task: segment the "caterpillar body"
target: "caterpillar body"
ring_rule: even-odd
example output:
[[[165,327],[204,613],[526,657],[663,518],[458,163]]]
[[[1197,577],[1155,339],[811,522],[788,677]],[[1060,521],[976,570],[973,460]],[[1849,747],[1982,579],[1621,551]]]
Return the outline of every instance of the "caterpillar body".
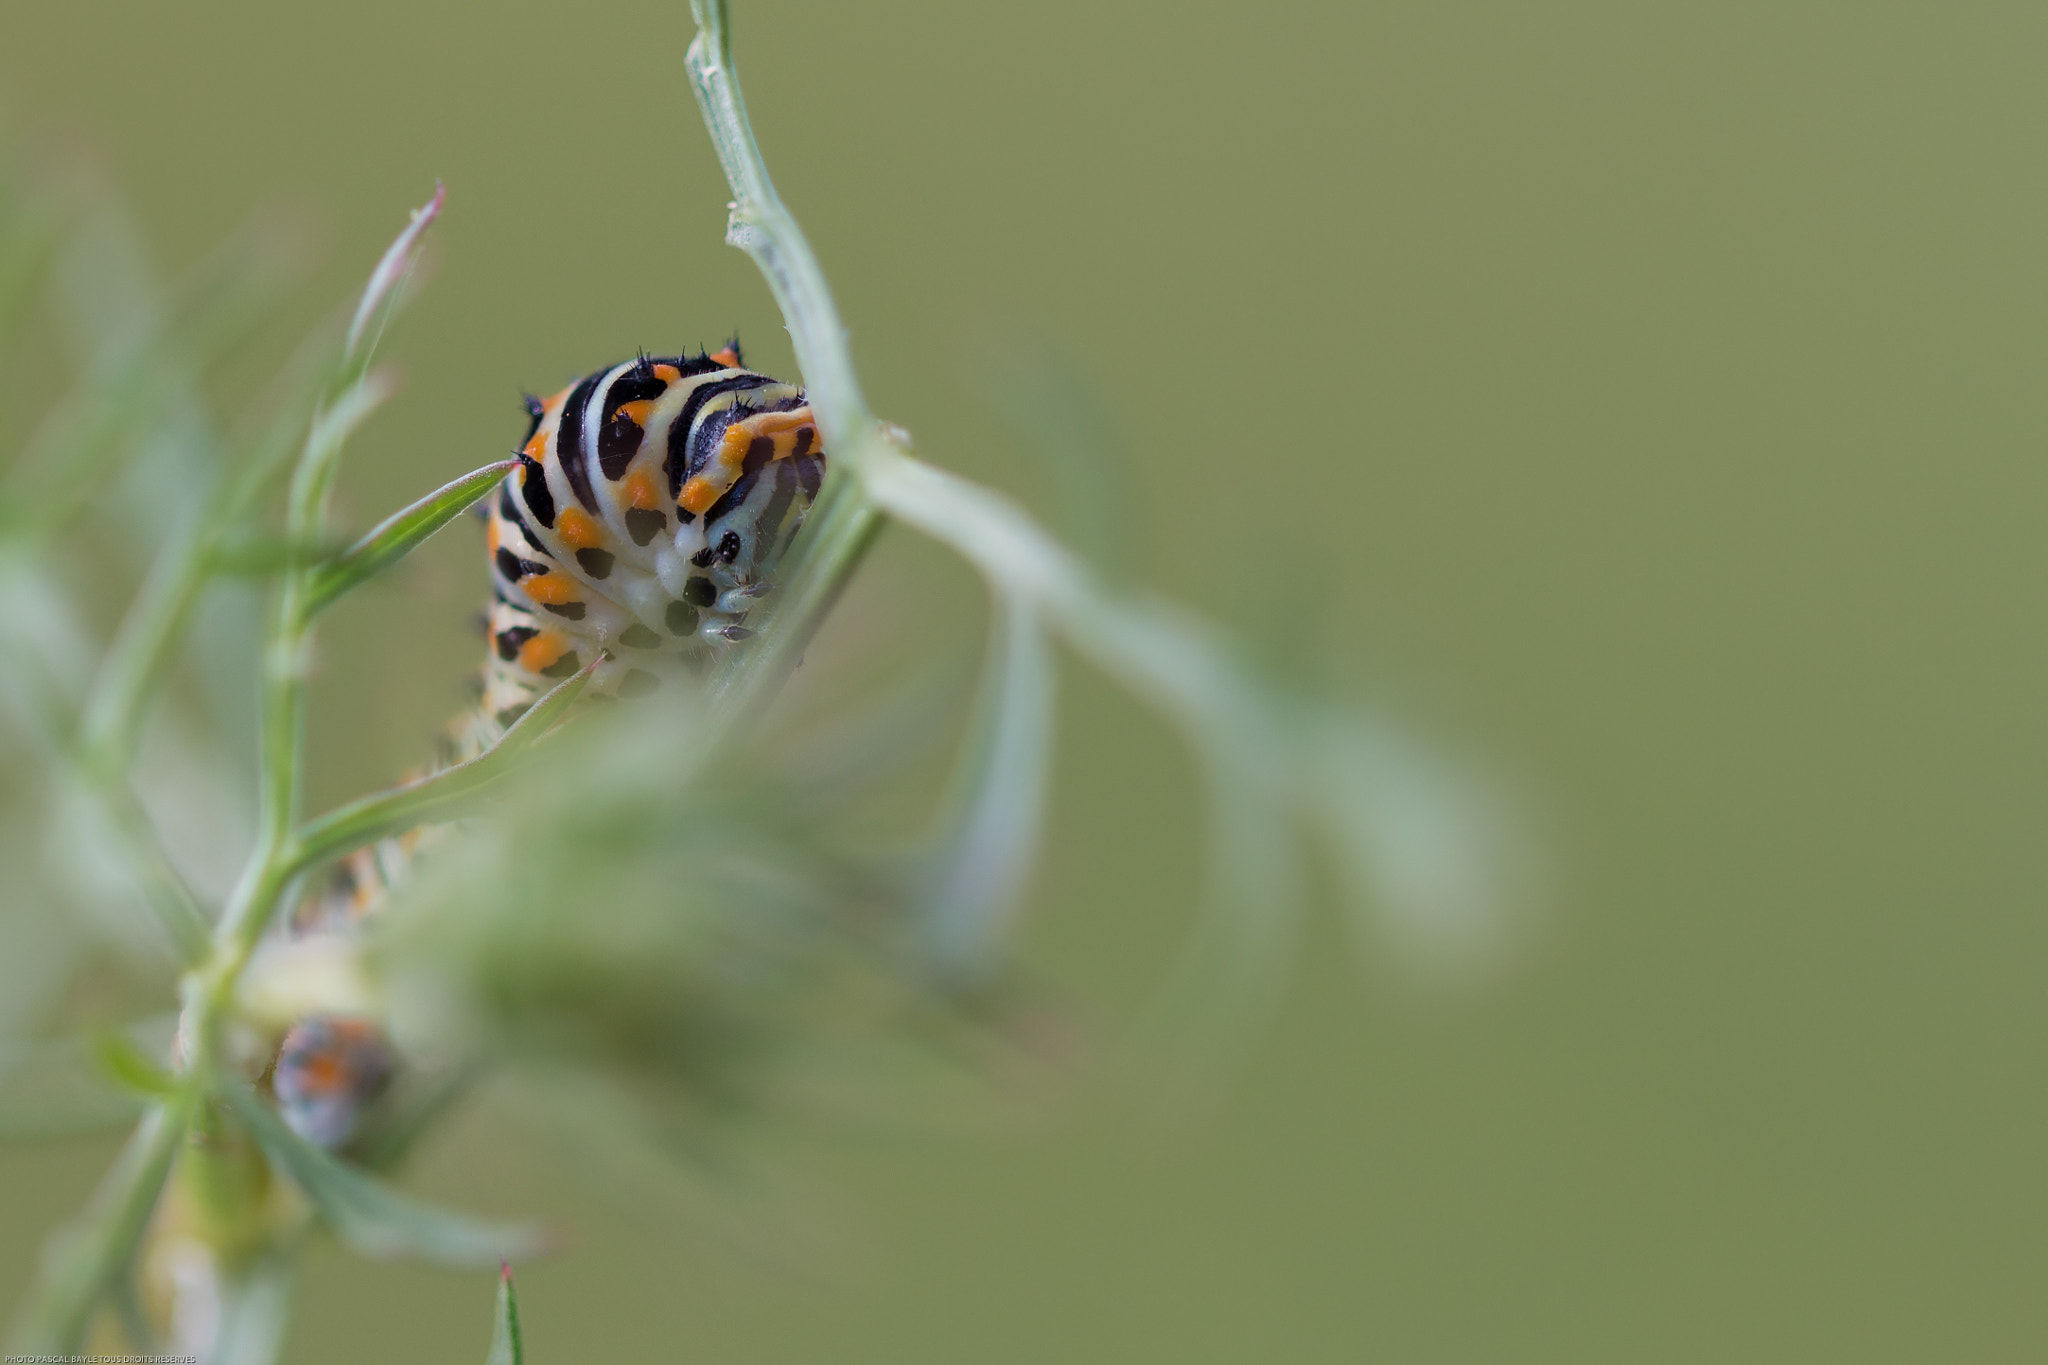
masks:
[[[512,722],[545,688],[603,654],[590,686],[595,695],[630,695],[656,687],[664,676],[701,665],[708,652],[751,635],[742,622],[821,485],[825,462],[802,390],[744,369],[735,346],[714,355],[656,360],[645,356],[597,373],[529,409],[534,423],[519,456],[522,467],[506,478],[490,510],[488,535],[495,589],[481,718],[493,731]]]
[[[639,357],[593,372],[547,399],[527,399],[529,428],[516,454],[520,462],[484,504],[493,595],[485,613],[488,647],[474,704],[444,731],[434,766],[447,766],[486,751],[545,692],[595,660],[584,696],[631,697],[697,671],[753,634],[743,623],[822,486],[826,460],[802,389],[745,369],[736,340],[720,351],[693,356]],[[321,1013],[290,1027],[272,1064],[271,1089],[287,1122],[308,1140],[330,1149],[345,1146],[396,1067],[389,1043],[373,1020]],[[335,867],[323,887],[297,907],[287,931],[296,937],[349,932],[379,910],[427,832],[416,830],[356,852]]]

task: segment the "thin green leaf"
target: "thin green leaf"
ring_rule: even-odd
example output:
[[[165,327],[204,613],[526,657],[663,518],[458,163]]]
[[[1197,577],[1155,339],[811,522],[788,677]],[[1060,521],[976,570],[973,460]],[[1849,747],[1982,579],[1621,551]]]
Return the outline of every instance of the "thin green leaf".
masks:
[[[140,900],[155,916],[162,935],[149,934],[172,960],[188,966],[204,954],[210,931],[209,917],[166,853],[159,832],[128,783],[127,773],[108,767],[81,768],[78,791],[81,799],[69,807],[80,823],[80,831],[95,847],[113,853]]]
[[[149,1320],[141,1301],[135,1276],[131,1273],[120,1277],[110,1290],[113,1313],[134,1355],[154,1356],[160,1353],[154,1326]]]
[[[294,876],[387,836],[426,823],[452,818],[466,802],[510,771],[517,754],[547,732],[576,699],[605,655],[600,655],[535,702],[527,712],[507,730],[495,746],[475,758],[348,804],[310,822],[300,831],[287,865]]]
[[[1300,899],[1293,825],[1305,776],[1294,767],[1286,724],[1288,703],[1240,665],[1224,639],[1201,621],[1161,601],[1110,590],[1007,498],[922,462],[885,451],[868,465],[866,488],[885,511],[957,550],[993,583],[1033,608],[1080,652],[1174,722],[1202,763],[1210,797],[1209,870],[1204,913],[1145,1029],[1140,1052],[1167,1052],[1182,1087],[1193,1091],[1216,1079],[1253,1034],[1249,1026],[1270,1009],[1288,964]]]
[[[132,1122],[143,1105],[137,1093],[152,1097],[145,1087],[123,1086],[112,1076],[91,1039],[75,1036],[58,1040],[0,1046],[0,1139],[46,1137],[95,1131]],[[146,1058],[167,1050],[175,1025],[175,1016],[163,1015],[128,1025],[117,1034],[117,1046],[141,1058],[150,1070],[157,1070]]]
[[[243,887],[253,890],[274,885],[270,879],[252,874],[278,853],[298,816],[306,663],[310,637],[302,607],[305,571],[288,572],[274,600],[263,646],[259,738],[259,845]],[[288,497],[286,538],[309,542],[322,534],[329,495],[345,443],[356,427],[395,391],[395,381],[385,370],[363,373],[315,416],[293,471]],[[275,906],[232,900],[221,921],[239,934],[257,935]]]
[[[435,194],[424,207],[412,211],[408,225],[394,240],[373,271],[347,333],[345,355],[366,364],[400,299],[401,287],[417,264],[416,248],[425,231],[439,215],[446,198],[445,186],[437,182]]]
[[[494,489],[507,473],[518,466],[518,460],[493,463],[460,477],[384,520],[352,545],[312,570],[302,610],[309,619],[341,596],[393,564]]]
[[[493,1338],[486,1365],[523,1365],[523,1351],[512,1272],[509,1264],[501,1264]]]
[[[145,1099],[169,1099],[177,1093],[177,1083],[127,1034],[106,1031],[95,1038],[93,1049],[95,1058],[103,1072],[123,1088]]]
[[[207,570],[218,576],[240,578],[269,578],[295,565],[315,563],[340,552],[337,544],[330,542],[294,542],[285,537],[259,533],[252,533],[223,540],[214,547],[207,561]]]
[[[1038,846],[1052,745],[1055,687],[1052,659],[1042,626],[1029,606],[998,595],[981,689],[960,766],[941,808],[951,813],[932,855],[926,917],[931,951],[941,972],[952,977],[980,975],[992,963],[1024,890]]]
[[[1418,968],[1440,972],[1478,969],[1497,959],[1513,936],[1517,911],[1533,899],[1537,870],[1526,832],[1506,791],[1483,771],[1425,746],[1391,725],[1353,714],[1311,712],[1300,729],[1301,764],[1313,780],[1303,799],[1303,817],[1328,839],[1361,943],[1386,938]]]
[[[56,1137],[98,1131],[131,1123],[141,1107],[137,1098],[113,1085],[91,1063],[87,1048],[75,1040],[67,1043],[13,1048],[0,1052],[0,1140]]]
[[[343,448],[359,426],[397,392],[397,376],[387,368],[364,373],[315,416],[295,472],[291,492],[290,534],[309,540],[320,533],[326,502]]]
[[[1199,1108],[1214,1100],[1216,1089],[1240,1069],[1246,1052],[1276,1008],[1297,953],[1302,871],[1289,797],[1291,777],[1278,765],[1273,748],[1255,737],[1260,729],[1252,717],[1246,732],[1190,737],[1204,762],[1208,801],[1205,841],[1206,878],[1199,913],[1171,973],[1134,1031],[1133,1051],[1147,1073],[1159,1076],[1169,1100]]]
[[[361,1254],[380,1259],[410,1257],[456,1267],[501,1264],[507,1257],[538,1254],[548,1240],[534,1227],[493,1224],[422,1204],[347,1165],[301,1138],[246,1084],[229,1079],[221,1092],[229,1107],[248,1128],[266,1155],[300,1188],[338,1237]]]
[[[304,607],[306,575],[303,569],[287,573],[274,599],[263,641],[258,734],[258,838],[242,877],[218,922],[221,939],[248,953],[267,926],[290,879],[288,865],[294,855],[292,832],[299,821],[307,659],[311,633]],[[399,300],[401,282],[410,270],[419,236],[437,214],[442,197],[438,191],[433,202],[418,212],[376,266],[352,324],[339,375],[340,394],[318,411],[293,471],[286,502],[286,536],[301,543],[321,535],[342,449],[355,427],[393,390],[390,380],[367,368],[376,338],[363,345],[363,329],[375,314],[379,329]]]

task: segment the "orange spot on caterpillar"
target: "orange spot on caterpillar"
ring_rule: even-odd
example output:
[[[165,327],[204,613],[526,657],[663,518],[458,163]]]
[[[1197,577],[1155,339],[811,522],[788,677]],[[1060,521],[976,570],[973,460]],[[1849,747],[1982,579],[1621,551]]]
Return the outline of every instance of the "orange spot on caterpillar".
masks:
[[[661,509],[661,496],[655,479],[644,471],[636,471],[628,475],[623,486],[628,505],[637,509],[653,511]]]
[[[563,508],[558,514],[555,531],[571,549],[581,549],[599,545],[604,540],[604,531],[590,516],[577,507]]]
[[[542,458],[547,443],[548,429],[548,423],[544,422],[527,443],[523,452],[529,457],[537,460]]]
[[[740,360],[733,348],[727,347],[711,354],[709,358],[727,368],[734,368],[739,366]]]
[[[680,370],[674,366],[665,364],[657,364],[652,367],[654,375],[666,383],[671,384],[678,382],[682,376]]]
[[[568,650],[567,642],[559,635],[552,632],[543,632],[523,644],[518,652],[517,659],[520,666],[530,672],[539,673],[556,663]]]
[[[572,581],[562,574],[552,572],[525,578],[520,581],[519,588],[534,602],[544,605],[560,605],[580,600],[575,586]]]
[[[490,554],[494,556],[500,545],[502,526],[501,519],[494,513],[487,524],[487,549]]]
[[[638,400],[620,404],[613,412],[614,419],[623,416],[638,426],[645,428],[648,415],[654,406],[654,400]]]
[[[700,515],[710,508],[723,493],[724,488],[702,475],[690,478],[683,486],[679,493],[678,504],[691,513]]]

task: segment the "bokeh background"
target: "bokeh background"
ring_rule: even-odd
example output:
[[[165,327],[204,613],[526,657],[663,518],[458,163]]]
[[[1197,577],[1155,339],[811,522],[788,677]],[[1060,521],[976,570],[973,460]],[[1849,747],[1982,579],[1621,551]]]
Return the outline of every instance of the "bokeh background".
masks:
[[[800,1248],[635,1214],[520,1135],[473,1119],[426,1154],[420,1181],[475,1208],[571,1208],[579,1241],[521,1276],[531,1360],[2032,1360],[2048,1330],[2044,922],[2044,408],[2048,10],[2026,5],[1217,3],[1057,0],[1031,5],[737,0],[738,62],[771,165],[830,271],[877,409],[912,428],[925,455],[1047,507],[1045,469],[1004,421],[997,355],[1051,352],[1087,379],[1118,453],[1131,572],[1488,762],[1516,785],[1543,851],[1543,893],[1492,971],[1428,975],[1318,919],[1298,984],[1222,1106],[1191,1116],[1123,1098],[1106,1078],[1033,1124],[966,1134],[859,1124],[796,1141],[764,1204],[799,1205],[818,1233]],[[300,322],[342,297],[437,176],[450,187],[435,280],[393,341],[409,390],[357,446],[345,499],[360,520],[496,455],[521,429],[514,399],[629,352],[743,337],[762,368],[788,370],[788,346],[750,264],[719,244],[725,195],[682,74],[686,5],[13,1],[0,10],[0,125],[18,145],[82,149],[127,190],[168,271],[191,262],[260,205],[285,203],[318,243]],[[1185,759],[1128,699],[1070,668],[1051,844],[1024,947],[1035,973],[1103,1046],[1168,958],[1199,838]],[[418,758],[472,663],[480,565],[456,532],[405,583],[337,613],[316,700],[315,804],[367,789]],[[484,1346],[486,1279],[361,1261],[314,1256],[288,1359],[461,1360]],[[83,1202],[110,1143],[0,1150],[0,1285],[13,1300],[41,1233]],[[975,597],[944,559],[892,534],[867,573],[860,610],[908,613],[971,654]]]

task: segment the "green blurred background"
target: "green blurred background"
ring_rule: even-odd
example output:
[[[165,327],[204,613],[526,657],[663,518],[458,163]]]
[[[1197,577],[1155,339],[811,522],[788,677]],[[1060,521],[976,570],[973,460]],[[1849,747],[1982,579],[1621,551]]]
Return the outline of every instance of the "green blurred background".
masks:
[[[669,1230],[563,1178],[551,1152],[473,1121],[428,1156],[421,1181],[477,1207],[576,1209],[576,1248],[522,1273],[532,1360],[2035,1360],[2044,1334],[2044,878],[2043,419],[2048,11],[2037,5],[1275,3],[986,5],[736,0],[739,64],[769,161],[830,271],[877,409],[912,428],[925,455],[1046,506],[1043,471],[1001,422],[986,355],[1018,341],[1056,347],[1092,379],[1124,455],[1132,572],[1289,650],[1336,655],[1350,684],[1513,778],[1545,853],[1544,894],[1499,970],[1459,982],[1423,977],[1319,918],[1299,985],[1225,1105],[1191,1120],[1104,1095],[999,1136],[851,1129],[799,1143],[773,1196],[819,1228],[810,1248],[744,1248],[713,1225]],[[437,275],[394,343],[409,389],[353,456],[346,501],[359,521],[497,454],[521,429],[514,398],[630,352],[744,337],[762,369],[788,371],[788,346],[750,264],[719,244],[725,195],[683,78],[684,4],[127,4],[12,0],[0,14],[0,123],[32,146],[65,140],[104,160],[173,269],[267,202],[295,205],[321,242],[301,321],[343,295],[437,176],[450,187]],[[1198,838],[1184,758],[1129,700],[1071,669],[1051,843],[1026,949],[1102,1046],[1168,956]],[[451,534],[408,585],[338,613],[316,702],[315,803],[363,790],[417,759],[474,661],[475,546]],[[481,1354],[491,1288],[482,1277],[364,1264],[327,1250],[314,1257],[288,1359],[441,1361]],[[83,1202],[110,1144],[0,1150],[0,1285],[12,1301],[40,1233]],[[943,558],[892,535],[869,570],[861,611],[911,612],[971,650],[974,598]]]

